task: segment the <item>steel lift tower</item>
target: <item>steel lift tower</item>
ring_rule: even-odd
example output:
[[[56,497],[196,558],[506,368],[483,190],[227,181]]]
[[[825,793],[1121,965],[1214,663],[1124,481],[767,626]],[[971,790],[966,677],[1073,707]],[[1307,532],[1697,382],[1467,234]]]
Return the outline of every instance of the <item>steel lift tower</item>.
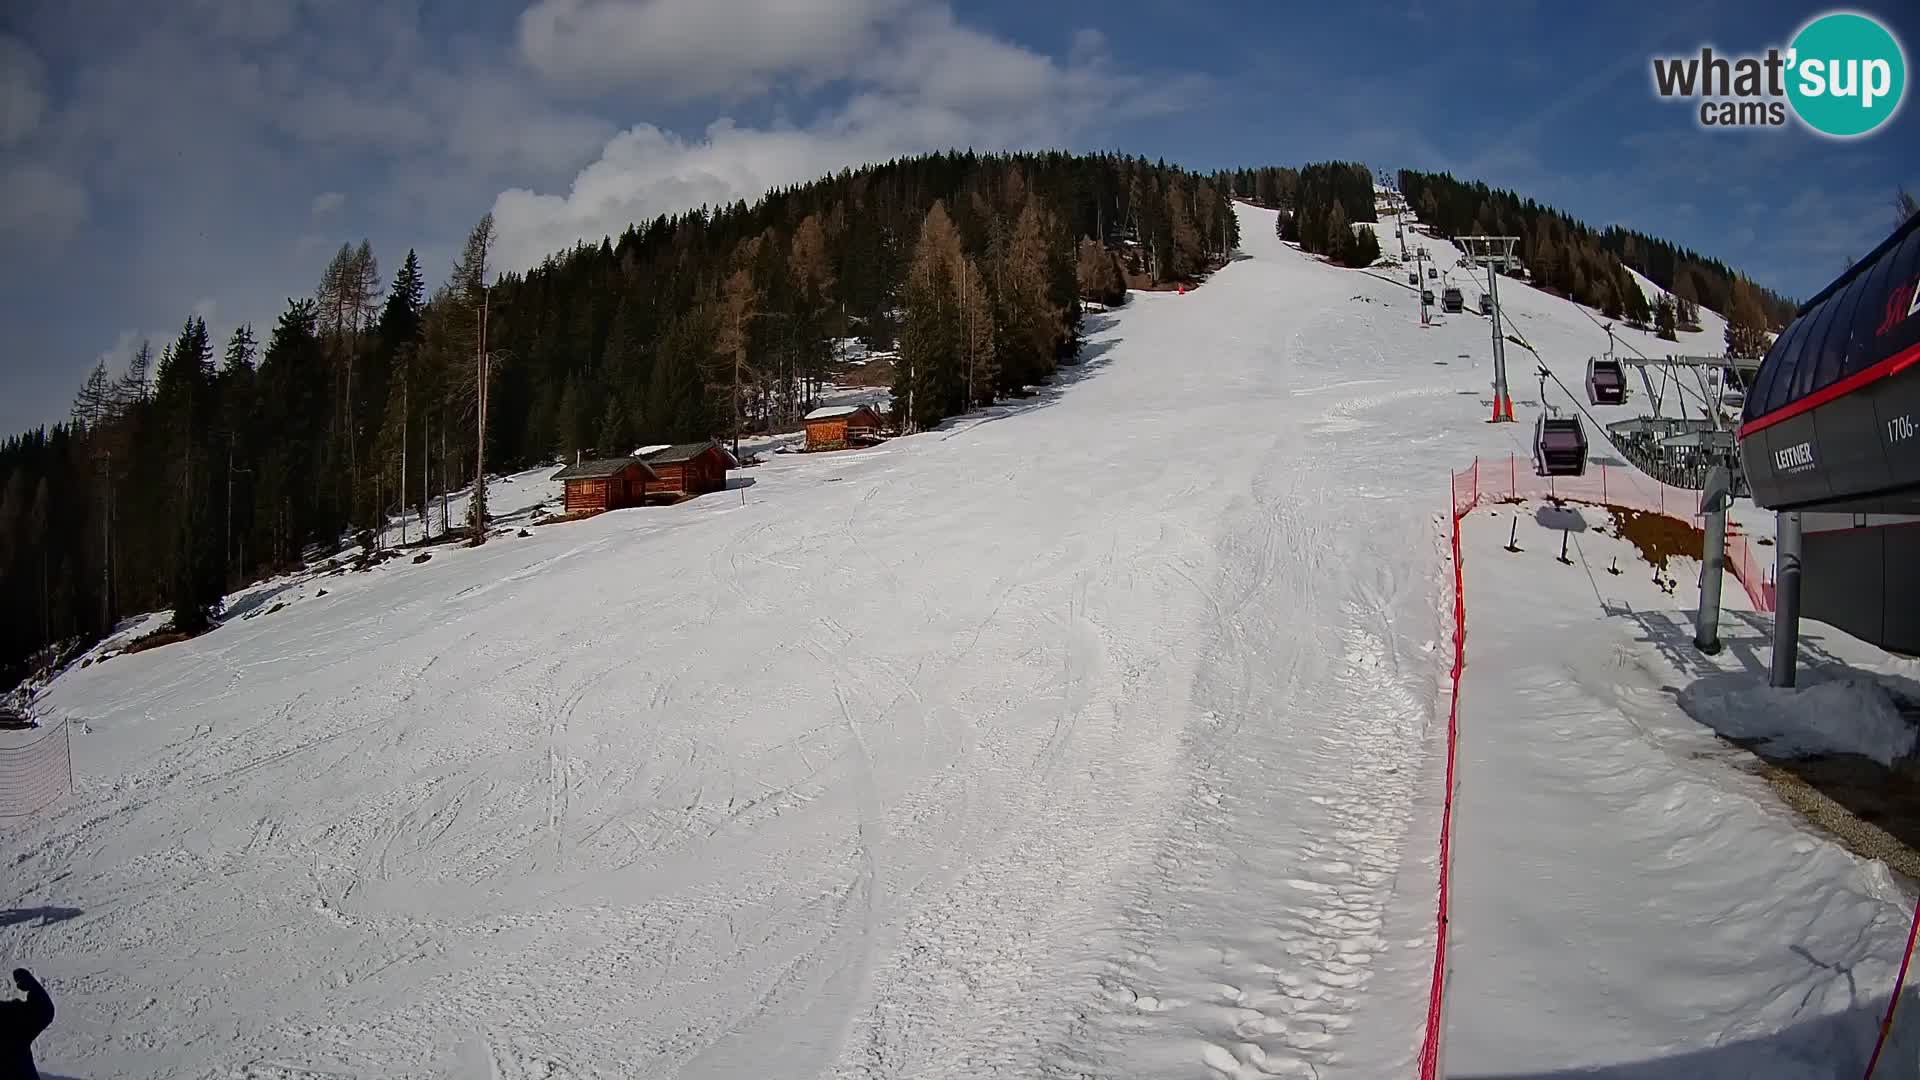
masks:
[[[1497,283],[1498,271],[1511,266],[1514,248],[1520,238],[1509,236],[1464,236],[1455,239],[1466,248],[1473,261],[1487,266],[1488,290],[1492,305],[1491,327],[1494,368],[1494,393],[1492,422],[1514,422],[1506,372],[1502,318]]]

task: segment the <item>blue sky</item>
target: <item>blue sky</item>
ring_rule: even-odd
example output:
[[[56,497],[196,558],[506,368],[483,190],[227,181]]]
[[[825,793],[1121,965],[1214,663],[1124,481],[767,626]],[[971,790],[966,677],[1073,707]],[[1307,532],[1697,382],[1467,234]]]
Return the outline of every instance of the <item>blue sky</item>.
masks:
[[[1687,105],[1656,101],[1648,72],[1651,55],[1780,45],[1823,5],[1400,0],[1370,5],[1131,0],[949,3],[934,0],[259,0],[13,0],[0,15],[0,311],[5,324],[0,430],[58,420],[96,358],[118,366],[144,336],[161,342],[197,311],[221,338],[244,319],[264,333],[288,296],[307,295],[340,242],[370,237],[387,275],[414,246],[436,282],[469,224],[489,209],[500,219],[500,261],[510,267],[658,213],[744,196],[858,162],[953,145],[1126,150],[1202,168],[1357,157],[1376,167],[1437,168],[1518,190],[1597,224],[1628,224],[1716,255],[1786,293],[1807,296],[1888,231],[1895,185],[1920,186],[1920,112],[1911,104],[1872,137],[1840,144],[1799,131],[1702,132]],[[1909,2],[1854,5],[1890,25],[1910,50],[1920,49],[1920,17]]]

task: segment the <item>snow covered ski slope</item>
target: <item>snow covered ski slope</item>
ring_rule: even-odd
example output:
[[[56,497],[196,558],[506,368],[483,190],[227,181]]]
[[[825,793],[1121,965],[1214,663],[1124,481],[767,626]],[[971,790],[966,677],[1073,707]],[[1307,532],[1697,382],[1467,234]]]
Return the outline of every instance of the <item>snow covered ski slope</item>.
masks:
[[[76,717],[74,797],[0,836],[0,910],[61,909],[61,917],[0,924],[0,950],[38,972],[60,998],[60,1021],[37,1045],[49,1072],[79,1077],[679,1077],[1404,1076],[1422,1038],[1431,950],[1449,583],[1444,561],[1449,471],[1478,453],[1525,449],[1519,426],[1487,426],[1486,321],[1457,315],[1425,330],[1400,284],[1316,263],[1274,240],[1272,214],[1241,208],[1247,255],[1189,294],[1147,294],[1092,322],[1085,366],[1039,397],[872,450],[776,458],[743,474],[753,485],[666,509],[628,510],[336,579],[282,611],[62,676],[47,693],[48,711]],[[1516,289],[1519,307],[1578,369],[1606,337],[1564,302]]]

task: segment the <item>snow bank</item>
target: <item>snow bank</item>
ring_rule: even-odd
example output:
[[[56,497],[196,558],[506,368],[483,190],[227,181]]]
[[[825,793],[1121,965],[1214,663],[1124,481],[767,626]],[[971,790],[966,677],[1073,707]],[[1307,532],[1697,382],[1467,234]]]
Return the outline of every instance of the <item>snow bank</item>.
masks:
[[[1864,677],[1841,677],[1797,688],[1779,689],[1763,685],[1720,689],[1709,683],[1697,683],[1682,692],[1680,702],[1690,715],[1730,739],[1755,742],[1758,748],[1774,756],[1802,757],[1829,754],[1858,754],[1890,766],[1914,753],[1917,732],[1913,723],[1901,713],[1892,695],[1877,681]]]
[[[1743,719],[1766,690],[1729,697],[1706,689],[1764,682],[1768,619],[1751,613],[1729,580],[1719,655],[1705,656],[1692,646],[1696,569],[1674,563],[1675,593],[1664,592],[1630,543],[1592,528],[1568,536],[1568,563],[1559,563],[1560,532],[1528,507],[1503,507],[1461,521],[1469,637],[1462,685],[1446,1063],[1452,1076],[1545,1077],[1859,1077],[1900,956],[1911,908],[1883,864],[1856,857],[1783,807],[1768,783],[1744,768],[1750,758],[1680,707],[1691,697],[1712,699]],[[1884,742],[1884,717],[1860,723],[1871,690],[1839,685],[1787,693],[1793,715],[1771,724],[1774,732],[1825,725],[1826,741]],[[1859,643],[1810,624],[1802,642],[1828,656],[1853,654]],[[1885,1075],[1913,1076],[1911,1051]],[[1519,554],[1505,550],[1516,519]]]

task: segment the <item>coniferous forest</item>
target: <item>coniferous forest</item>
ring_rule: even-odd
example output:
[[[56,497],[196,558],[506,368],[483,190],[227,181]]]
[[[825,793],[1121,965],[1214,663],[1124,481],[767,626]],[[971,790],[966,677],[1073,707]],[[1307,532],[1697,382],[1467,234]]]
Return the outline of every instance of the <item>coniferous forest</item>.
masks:
[[[1448,175],[1402,170],[1398,175],[1399,190],[1420,220],[1444,235],[1507,235],[1521,238],[1517,253],[1528,267],[1533,283],[1636,325],[1652,326],[1664,337],[1673,338],[1675,329],[1697,329],[1698,310],[1702,305],[1729,318],[1728,348],[1738,355],[1754,355],[1763,348],[1767,329],[1779,330],[1792,320],[1797,304],[1750,281],[1721,262],[1636,231],[1613,227],[1600,232],[1553,208],[1479,182],[1467,183]],[[1622,267],[1632,268],[1674,296],[1673,311],[1664,313],[1647,303],[1644,294],[1622,273]]]
[[[1083,302],[1123,304],[1128,290],[1199,281],[1239,243],[1233,198],[1280,209],[1280,235],[1346,266],[1369,266],[1380,254],[1373,232],[1352,225],[1376,220],[1371,172],[1349,162],[1200,174],[1141,158],[1113,155],[944,153],[862,167],[746,202],[660,217],[550,257],[529,272],[497,272],[490,216],[478,222],[437,288],[409,250],[386,265],[367,242],[343,245],[267,328],[241,327],[220,343],[193,317],[171,341],[144,344],[116,370],[101,363],[78,390],[69,420],[0,443],[0,685],[8,685],[100,638],[124,615],[166,609],[179,635],[207,628],[230,589],[378,537],[377,526],[403,513],[422,537],[484,541],[484,475],[589,454],[625,454],[635,446],[791,430],[836,370],[836,341],[852,337],[893,352],[891,423],[908,432],[1043,384],[1078,352]],[[1655,319],[1620,267],[1629,264],[1677,294],[1660,327],[1683,326],[1698,303],[1778,323],[1792,307],[1715,262],[1638,233],[1593,230],[1536,203],[1447,177],[1405,172],[1400,186],[1424,220],[1444,232],[1495,231],[1520,234],[1537,283],[1640,322]],[[469,512],[454,520],[444,497],[471,488]]]
[[[218,343],[199,319],[188,319],[174,340],[145,344],[116,371],[99,365],[80,388],[69,421],[0,443],[0,684],[6,685],[98,638],[125,614],[168,609],[179,634],[206,628],[229,589],[378,536],[375,526],[404,511],[425,535],[485,538],[471,520],[448,519],[441,496],[473,486],[475,476],[591,453],[625,454],[636,446],[783,429],[803,415],[833,369],[835,339],[854,337],[895,350],[893,423],[909,431],[1042,384],[1078,351],[1082,298],[1119,304],[1129,289],[1198,280],[1238,243],[1230,179],[1117,155],[947,153],[864,167],[743,203],[661,217],[551,257],[529,272],[495,272],[490,217],[477,223],[444,284],[433,287],[412,252],[393,252],[385,269],[369,244],[344,245],[317,274],[313,294],[292,298],[270,327],[242,327]]]

